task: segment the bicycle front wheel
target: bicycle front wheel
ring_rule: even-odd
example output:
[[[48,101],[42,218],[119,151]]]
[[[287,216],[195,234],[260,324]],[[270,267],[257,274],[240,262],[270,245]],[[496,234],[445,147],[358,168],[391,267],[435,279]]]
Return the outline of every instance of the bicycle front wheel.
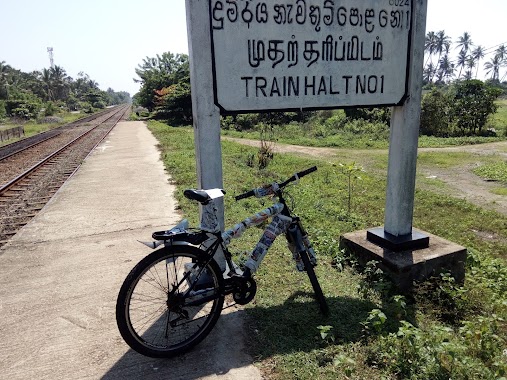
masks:
[[[135,266],[125,280],[119,292],[116,307],[116,317],[119,330],[126,343],[137,352],[150,357],[170,357],[185,352],[203,340],[210,332],[219,318],[224,303],[223,280],[222,273],[214,260],[209,260],[200,249],[189,246],[172,246],[163,248],[148,255]]]

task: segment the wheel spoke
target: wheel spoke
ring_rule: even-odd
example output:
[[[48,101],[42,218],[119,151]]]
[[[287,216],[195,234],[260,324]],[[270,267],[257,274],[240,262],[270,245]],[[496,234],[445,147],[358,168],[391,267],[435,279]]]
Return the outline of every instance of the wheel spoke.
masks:
[[[128,344],[137,351],[145,355],[157,357],[173,355],[178,352],[184,351],[196,344],[208,334],[221,313],[224,297],[222,293],[223,281],[217,264],[213,261],[203,263],[203,253],[195,247],[175,247],[158,250],[146,257],[129,275],[122,287],[117,304],[117,322],[123,337]],[[191,262],[198,266],[200,271],[211,276],[214,289],[190,296],[187,282],[184,276],[184,265]],[[185,305],[187,296],[190,303],[202,299],[199,305]],[[208,297],[213,293],[215,297]]]

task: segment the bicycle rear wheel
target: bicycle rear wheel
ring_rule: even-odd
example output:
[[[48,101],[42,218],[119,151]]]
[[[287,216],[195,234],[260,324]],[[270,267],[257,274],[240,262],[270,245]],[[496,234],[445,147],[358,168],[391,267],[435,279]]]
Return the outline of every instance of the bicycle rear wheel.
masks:
[[[137,352],[150,357],[170,357],[185,352],[203,340],[210,332],[219,318],[224,302],[222,273],[214,260],[210,261],[201,250],[190,246],[173,246],[163,248],[147,256],[134,267],[125,280],[119,292],[116,307],[116,317],[119,330],[126,343]]]

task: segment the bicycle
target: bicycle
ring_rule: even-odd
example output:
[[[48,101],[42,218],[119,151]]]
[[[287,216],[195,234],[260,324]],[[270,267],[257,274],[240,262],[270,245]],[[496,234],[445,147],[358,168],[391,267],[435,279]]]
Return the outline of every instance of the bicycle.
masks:
[[[116,317],[119,330],[126,343],[137,352],[150,357],[169,357],[186,352],[203,340],[210,332],[220,316],[226,295],[231,295],[237,304],[245,305],[254,298],[257,288],[253,275],[276,237],[284,233],[298,269],[307,272],[322,314],[328,313],[328,305],[314,271],[316,256],[299,217],[293,214],[284,197],[283,190],[287,185],[318,169],[313,167],[295,174],[285,181],[254,189],[235,197],[236,201],[253,196],[262,197],[271,195],[279,200],[271,206],[244,220],[225,232],[221,232],[216,214],[215,199],[223,197],[225,193],[222,189],[200,190],[184,190],[184,196],[203,205],[203,220],[199,228],[189,228],[186,219],[170,230],[154,232],[152,236],[155,241],[144,244],[154,249],[162,245],[164,247],[145,257],[131,270],[120,289],[116,306]],[[263,223],[270,217],[274,217],[241,270],[232,260],[232,256],[227,247],[232,238],[238,238],[246,228]],[[215,259],[220,251],[225,258],[225,273]]]

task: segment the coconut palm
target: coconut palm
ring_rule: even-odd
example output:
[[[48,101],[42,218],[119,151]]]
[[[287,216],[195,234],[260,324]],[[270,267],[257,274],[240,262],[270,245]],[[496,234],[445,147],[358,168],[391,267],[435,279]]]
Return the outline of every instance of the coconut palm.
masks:
[[[435,53],[438,53],[438,57],[437,62],[440,62],[441,56],[444,51],[448,51],[450,47],[451,41],[450,37],[445,35],[445,32],[446,31],[442,30],[436,33],[435,49]]]
[[[476,61],[477,68],[475,78],[477,78],[478,74],[480,60],[485,57],[485,49],[480,45],[478,45],[472,52],[472,56]]]
[[[507,49],[505,45],[503,44],[496,49],[495,54],[499,59],[499,63],[500,67],[507,66]],[[507,76],[507,72],[503,75],[502,80]]]
[[[8,97],[8,86],[7,79],[8,73],[11,68],[9,65],[7,65],[5,61],[0,61],[0,99],[7,99]]]
[[[53,81],[52,77],[51,72],[50,70],[44,68],[41,73],[40,79],[43,83],[43,85],[46,97],[46,100],[54,100],[54,96]]]
[[[438,82],[444,82],[449,81],[449,80],[454,74],[454,65],[449,58],[449,54],[445,54],[441,59],[439,62],[438,77]]]
[[[491,73],[491,79],[494,80],[498,80],[499,78],[499,71],[501,64],[500,55],[497,54],[489,61],[484,64],[484,66],[487,75]]]
[[[475,59],[470,55],[468,55],[466,61],[466,65],[467,71],[466,69],[464,77],[466,80],[470,80],[472,79],[472,75],[473,69],[475,66]]]
[[[458,79],[460,79],[462,71],[466,64],[467,60],[467,55],[465,51],[461,50],[458,54],[457,61],[457,66],[460,68],[458,76]]]
[[[463,35],[458,38],[457,43],[457,48],[461,48],[461,51],[464,51],[466,55],[473,45],[472,41],[471,36],[468,32],[464,32]]]
[[[503,44],[502,43],[495,51],[495,55],[499,56],[500,61],[502,61],[506,59],[507,57],[507,47]]]
[[[431,62],[424,68],[423,73],[423,81],[426,83],[430,83],[434,74],[435,70],[435,69],[432,62]]]
[[[56,65],[49,69],[53,85],[55,98],[58,99],[63,99],[66,95],[69,85],[69,78],[65,70],[60,66]]]
[[[436,41],[436,36],[435,32],[431,31],[429,32],[428,32],[425,38],[425,51],[428,55],[427,60],[426,58],[425,67],[428,63],[429,60],[431,64],[431,58],[434,53],[435,53]]]

